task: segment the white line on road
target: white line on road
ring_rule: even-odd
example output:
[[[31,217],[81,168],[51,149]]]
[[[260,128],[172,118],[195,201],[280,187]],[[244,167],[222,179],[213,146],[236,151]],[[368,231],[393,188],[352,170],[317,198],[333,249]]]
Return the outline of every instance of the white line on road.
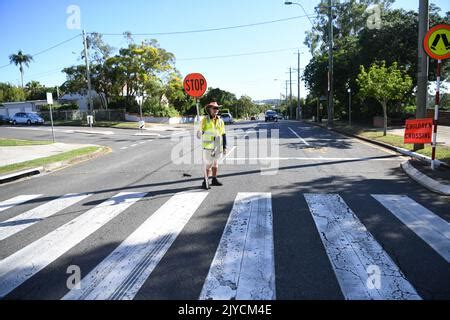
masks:
[[[317,157],[250,157],[246,158],[242,157],[231,158],[227,158],[227,160],[243,161],[248,160],[258,161],[259,160],[264,161],[268,161],[291,160],[297,160],[306,161],[310,160],[319,161],[402,161],[401,157],[389,158],[364,157],[356,158],[325,158],[321,156]]]
[[[8,127],[8,129],[23,130],[39,131],[43,131],[50,132],[52,131],[51,127],[50,129],[44,128],[34,128],[16,127]],[[74,133],[74,130],[59,129],[55,128],[54,127],[54,132],[72,133]]]
[[[308,146],[309,146],[311,145],[307,142],[290,127],[287,128],[293,133],[293,134],[297,136],[297,138],[299,138],[302,142]]]
[[[128,145],[127,147],[121,147],[120,150],[124,150],[128,149]]]
[[[43,195],[39,194],[37,195],[23,195],[17,196],[13,198],[0,202],[0,212],[11,208],[15,206],[34,199]]]
[[[272,218],[271,193],[238,193],[217,250],[201,293],[199,299],[204,300],[209,299],[232,300],[272,300],[276,299],[275,288],[275,275]]]
[[[76,133],[94,134],[108,135],[112,135],[115,133],[111,131],[98,131],[90,129],[86,130],[77,130],[79,129],[72,131]]]
[[[372,196],[422,239],[449,263],[450,263],[450,224],[429,210],[408,197],[403,195],[392,195],[372,194]]]
[[[81,289],[73,289],[64,296],[63,300],[132,300],[174,241],[189,220],[208,194],[207,192],[187,192],[174,195],[125,240],[106,258],[85,277],[80,282]]]
[[[137,143],[130,145],[130,147],[134,147],[138,145]]]
[[[382,300],[416,300],[421,299],[415,290],[402,273],[398,267],[351,210],[340,196],[336,194],[304,194],[321,239],[335,273],[345,299],[367,300],[371,299]]]
[[[134,136],[156,136],[158,137],[162,135],[158,133],[154,133],[138,132],[140,133],[135,133]]]
[[[0,241],[16,233],[21,231],[42,220],[90,196],[92,194],[67,194],[59,198],[48,202],[44,204],[26,212],[15,217],[0,223]]]
[[[43,237],[11,255],[0,261],[0,298],[6,295],[47,266],[90,235],[124,211],[140,199],[144,197],[147,193],[129,192],[121,192],[110,199],[105,201],[99,205],[72,220]]]

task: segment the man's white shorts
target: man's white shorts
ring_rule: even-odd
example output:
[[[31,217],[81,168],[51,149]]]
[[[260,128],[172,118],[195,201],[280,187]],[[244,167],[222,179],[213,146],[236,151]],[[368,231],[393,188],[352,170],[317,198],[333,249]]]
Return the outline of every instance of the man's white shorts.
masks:
[[[208,166],[217,167],[218,167],[218,162],[220,159],[222,155],[222,153],[216,153],[214,157],[212,155],[212,150],[203,149],[203,156],[204,164]]]

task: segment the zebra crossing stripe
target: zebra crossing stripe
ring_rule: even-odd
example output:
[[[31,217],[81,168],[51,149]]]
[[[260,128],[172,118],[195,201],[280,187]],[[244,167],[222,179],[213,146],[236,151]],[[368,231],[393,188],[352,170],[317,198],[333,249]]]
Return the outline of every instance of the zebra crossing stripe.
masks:
[[[132,300],[137,293],[191,217],[206,197],[208,192],[188,192],[176,194],[154,213],[81,281],[79,289],[73,289],[64,296],[63,300],[105,300],[110,299],[119,300]]]
[[[275,277],[271,197],[271,193],[238,193],[211,266],[200,295],[199,299],[203,300],[212,299],[229,300],[233,299],[240,300],[272,300],[276,299],[275,286]]]
[[[10,219],[0,223],[0,240],[7,238],[18,232],[23,230],[40,221],[90,196],[92,194],[67,194],[59,198],[46,203],[42,205]]]
[[[405,195],[392,195],[372,194],[373,197],[422,239],[448,262],[450,263],[450,224],[432,212]]]
[[[0,202],[0,212],[11,208],[15,206],[26,202],[34,199],[43,195],[39,194],[37,195],[23,195],[17,196],[13,198]]]
[[[61,256],[70,249],[111,220],[146,195],[146,193],[130,192],[122,192],[107,200],[34,242],[20,250],[0,261],[0,298],[3,297]]]
[[[363,225],[339,195],[335,194],[304,194],[313,218],[345,299],[353,299],[366,300],[370,299],[395,300],[417,300],[421,298],[389,256]]]

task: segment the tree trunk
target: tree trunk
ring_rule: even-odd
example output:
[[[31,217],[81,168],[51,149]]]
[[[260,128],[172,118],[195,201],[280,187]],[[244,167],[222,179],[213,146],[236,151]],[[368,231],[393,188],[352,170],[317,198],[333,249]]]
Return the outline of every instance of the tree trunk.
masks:
[[[383,136],[386,136],[387,132],[387,101],[383,101],[382,105],[383,105],[384,122]]]
[[[20,66],[21,80],[21,84],[22,90],[24,88],[23,81],[23,68],[21,64]]]

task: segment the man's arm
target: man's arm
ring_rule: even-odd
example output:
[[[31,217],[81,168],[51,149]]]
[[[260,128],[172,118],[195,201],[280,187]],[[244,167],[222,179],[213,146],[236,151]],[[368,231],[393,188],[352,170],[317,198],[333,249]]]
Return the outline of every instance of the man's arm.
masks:
[[[226,134],[224,134],[226,133],[222,134],[223,148],[225,150],[227,149],[227,145]]]

